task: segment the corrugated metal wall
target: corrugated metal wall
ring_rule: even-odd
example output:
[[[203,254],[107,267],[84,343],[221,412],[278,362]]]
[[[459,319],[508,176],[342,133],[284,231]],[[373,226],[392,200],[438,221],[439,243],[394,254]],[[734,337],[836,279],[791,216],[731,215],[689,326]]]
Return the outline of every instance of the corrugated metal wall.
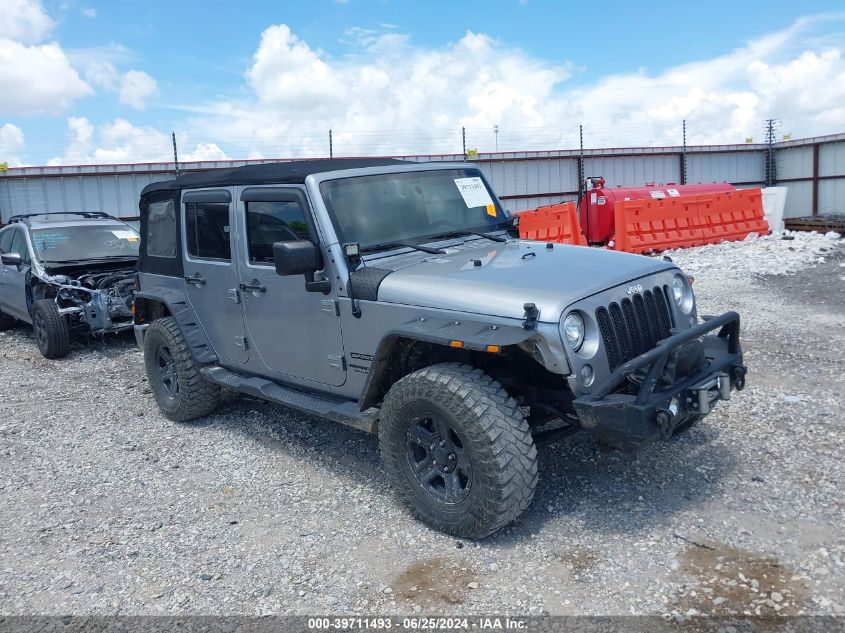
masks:
[[[665,148],[626,148],[585,150],[582,156],[578,150],[486,154],[470,157],[484,172],[508,209],[519,211],[577,198],[579,186],[579,161],[583,160],[583,176],[603,176],[610,186],[681,182],[683,147]],[[13,168],[0,175],[0,221],[18,213],[101,210],[126,218],[136,217],[139,193],[150,182],[173,178],[173,164],[152,164]],[[788,187],[786,218],[818,213],[845,212],[845,134],[775,143],[775,160],[777,184]],[[728,145],[685,148],[686,182],[730,182],[742,187],[765,185],[767,149],[765,145]],[[270,160],[254,161],[237,160],[208,163],[189,163],[181,166],[184,171],[238,166]],[[453,161],[462,159],[461,155],[406,156],[405,159],[419,161]]]

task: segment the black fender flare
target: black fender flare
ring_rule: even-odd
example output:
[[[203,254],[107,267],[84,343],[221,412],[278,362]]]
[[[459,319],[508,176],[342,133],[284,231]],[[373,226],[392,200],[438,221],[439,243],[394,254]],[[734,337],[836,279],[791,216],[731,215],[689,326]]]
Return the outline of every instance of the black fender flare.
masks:
[[[152,287],[136,292],[135,299],[146,299],[160,302],[165,305],[177,324],[188,345],[195,360],[202,364],[217,362],[218,357],[209,340],[193,308],[184,292],[164,287]]]
[[[376,405],[381,391],[382,379],[387,371],[396,342],[400,340],[422,341],[450,348],[456,347],[452,343],[458,340],[461,344],[459,349],[486,352],[488,346],[497,346],[501,348],[520,344],[536,336],[536,330],[524,328],[520,325],[506,325],[494,324],[477,321],[439,318],[418,318],[388,332],[381,339],[371,362],[370,369],[358,404],[362,411]]]

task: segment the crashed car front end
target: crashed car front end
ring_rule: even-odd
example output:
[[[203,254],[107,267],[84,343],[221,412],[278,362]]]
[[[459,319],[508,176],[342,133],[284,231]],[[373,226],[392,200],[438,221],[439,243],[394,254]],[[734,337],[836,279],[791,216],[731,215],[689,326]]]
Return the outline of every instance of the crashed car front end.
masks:
[[[135,289],[134,267],[114,270],[88,270],[81,274],[58,274],[47,277],[44,281],[51,289],[60,313],[67,316],[71,321],[71,325],[86,329],[90,334],[99,335],[123,331],[133,326],[133,318],[132,307]]]

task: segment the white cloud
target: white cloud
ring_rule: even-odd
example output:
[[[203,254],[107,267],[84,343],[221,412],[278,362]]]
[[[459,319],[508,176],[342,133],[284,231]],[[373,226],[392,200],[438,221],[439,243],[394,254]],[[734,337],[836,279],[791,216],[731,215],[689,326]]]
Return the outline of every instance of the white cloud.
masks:
[[[577,146],[579,122],[585,126],[585,141],[588,147],[681,144],[681,120],[687,119],[688,144],[740,142],[747,136],[759,136],[764,118],[781,117],[793,133],[809,134],[832,132],[845,125],[845,60],[840,49],[820,44],[811,36],[814,26],[844,19],[841,15],[800,18],[791,27],[752,41],[717,58],[676,65],[656,74],[644,70],[610,75],[568,86],[575,67],[570,61],[537,58],[483,34],[469,32],[457,42],[438,48],[415,47],[406,35],[390,27],[346,29],[344,37],[352,52],[334,58],[299,38],[285,24],[266,28],[245,76],[255,99],[223,101],[200,107],[193,122],[196,137],[217,142],[237,156],[325,155],[328,129],[332,128],[335,152],[342,155],[390,153],[459,152],[461,126],[468,128],[468,148],[494,149],[493,125],[499,125],[499,149],[542,149]]]
[[[77,99],[93,93],[91,87],[81,79],[57,43],[30,46],[0,37],[0,114],[7,114],[24,116],[57,113],[71,105]]]
[[[119,74],[114,65],[107,61],[93,61],[87,67],[85,71],[85,78],[92,84],[108,90],[116,90],[119,83]]]
[[[97,14],[96,8],[90,7],[86,7],[81,9],[81,14],[85,17],[92,18],[96,18]]]
[[[45,11],[40,1],[36,0],[3,0],[0,4],[0,37],[28,44],[41,41],[50,33],[54,26],[54,22]]]
[[[68,122],[68,141],[64,154],[48,161],[48,165],[154,162],[172,162],[173,158],[171,136],[152,127],[136,126],[122,117],[95,127],[86,117],[69,117]],[[188,137],[184,134],[178,134],[177,139],[180,150],[179,158],[181,162],[213,160],[225,160],[229,158],[219,146],[213,143],[204,142],[193,144],[193,149],[185,149],[191,147]]]
[[[121,80],[119,92],[119,97],[121,102],[137,109],[144,109],[146,105],[146,100],[158,93],[158,87],[156,81],[149,75],[143,71],[135,70],[131,70],[124,74]]]
[[[583,123],[587,147],[680,144],[682,119],[686,118],[689,144],[742,142],[747,135],[760,139],[764,118],[783,118],[785,130],[796,136],[843,131],[845,121],[845,58],[835,39],[818,37],[817,27],[844,20],[842,15],[801,18],[788,28],[757,39],[715,58],[676,65],[656,73],[645,69],[593,78],[581,75],[577,86],[569,83],[574,72],[586,73],[567,60],[538,58],[483,34],[468,32],[459,41],[435,48],[419,47],[390,24],[373,29],[351,28],[344,34],[349,53],[334,57],[300,39],[284,23],[266,28],[244,76],[249,97],[185,106],[192,118],[186,125],[192,132],[178,136],[181,160],[253,157],[322,156],[328,152],[328,130],[332,128],[335,155],[426,153],[454,153],[461,150],[460,127],[468,128],[468,147],[490,152],[494,146],[493,126],[498,124],[500,150],[578,147],[578,123]],[[88,162],[172,160],[169,135],[119,119],[96,129],[83,155]],[[88,67],[87,81],[109,90],[121,90],[126,78],[108,64]],[[151,77],[129,101],[141,106],[156,89]]]
[[[9,165],[19,165],[21,162],[16,154],[25,147],[25,139],[23,131],[18,127],[12,124],[7,124],[0,126],[0,163],[6,163]]]
[[[118,92],[120,102],[137,109],[145,109],[146,101],[152,96],[158,94],[158,87],[155,79],[143,71],[131,70],[121,75],[112,63],[105,61],[95,61],[88,64],[85,74],[87,80],[92,84],[106,90]]]

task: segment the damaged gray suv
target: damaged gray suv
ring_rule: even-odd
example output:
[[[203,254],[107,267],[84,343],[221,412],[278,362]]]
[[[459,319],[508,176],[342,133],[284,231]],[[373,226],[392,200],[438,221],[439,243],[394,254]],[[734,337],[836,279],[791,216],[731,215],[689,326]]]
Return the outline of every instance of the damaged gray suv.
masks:
[[[138,232],[130,225],[102,212],[31,214],[13,216],[0,235],[0,330],[10,329],[17,321],[32,324],[37,345],[43,356],[52,359],[66,356],[70,349],[71,336],[76,333],[96,336],[128,330],[133,327],[134,269],[137,261],[140,238]]]
[[[223,387],[378,434],[386,473],[403,499],[430,525],[458,536],[485,537],[518,517],[532,501],[538,476],[536,447],[586,429],[604,444],[628,451],[688,428],[746,382],[736,312],[699,319],[690,280],[670,261],[591,248],[524,241],[513,237],[515,219],[503,209],[478,167],[463,163],[418,164],[388,160],[321,160],[270,164],[195,173],[145,187],[141,197],[141,241],[135,332],[144,353],[147,377],[159,408],[171,419],[184,422],[210,414],[218,405]]]

